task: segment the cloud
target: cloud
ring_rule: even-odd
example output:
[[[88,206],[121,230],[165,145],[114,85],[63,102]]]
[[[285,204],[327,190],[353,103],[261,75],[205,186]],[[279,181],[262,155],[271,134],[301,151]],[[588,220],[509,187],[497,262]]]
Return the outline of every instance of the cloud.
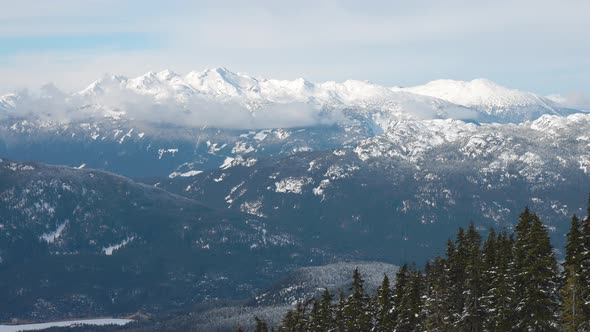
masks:
[[[573,91],[562,95],[552,95],[547,97],[560,104],[569,108],[582,110],[586,111],[590,111],[590,93],[586,93]]]
[[[19,92],[16,108],[4,114],[5,117],[35,119],[55,123],[66,123],[97,120],[118,114],[141,125],[152,127],[167,126],[171,125],[186,128],[211,127],[229,129],[255,129],[304,127],[329,125],[346,120],[339,110],[326,111],[317,106],[303,103],[291,103],[263,105],[253,111],[236,101],[218,101],[197,96],[193,96],[184,102],[180,103],[172,99],[155,99],[151,96],[141,95],[124,89],[110,89],[107,93],[94,97],[67,94],[52,85],[45,85],[38,93],[25,90]]]
[[[231,129],[254,129],[302,127],[330,125],[342,119],[340,111],[323,111],[318,107],[312,105],[300,103],[277,104],[265,105],[253,112],[236,102],[214,102],[193,98],[181,107],[175,103],[166,101],[155,103],[145,100],[140,101],[136,100],[131,102],[127,98],[125,103],[126,117],[151,125],[158,125],[165,124],[191,128],[208,127]],[[112,100],[115,104],[120,101]]]
[[[143,49],[140,44],[132,50],[106,47],[104,42],[94,48],[60,50],[54,48],[32,52],[25,49],[8,56],[0,56],[0,92],[51,82],[70,91],[78,90],[105,72],[136,76],[148,70],[172,69],[183,72],[217,66],[226,66],[235,70],[264,76],[291,79],[302,76],[315,81],[354,79],[366,79],[386,85],[414,85],[438,78],[470,79],[477,77],[486,77],[506,85],[539,92],[579,89],[590,85],[590,45],[585,42],[590,23],[586,17],[590,9],[590,2],[579,0],[564,2],[538,0],[478,2],[453,0],[443,2],[421,0],[413,2],[379,1],[299,1],[295,2],[259,1],[170,1],[166,2],[97,0],[93,1],[55,0],[48,4],[27,0],[18,3],[5,1],[10,10],[0,12],[0,38],[39,37],[54,38],[94,36],[148,36]]]

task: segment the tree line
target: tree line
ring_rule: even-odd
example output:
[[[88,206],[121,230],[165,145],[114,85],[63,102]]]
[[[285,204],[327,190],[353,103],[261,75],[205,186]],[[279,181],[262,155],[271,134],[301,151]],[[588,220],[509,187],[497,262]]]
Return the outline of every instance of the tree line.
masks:
[[[325,289],[321,297],[299,304],[284,316],[280,325],[272,328],[262,319],[256,318],[255,332],[280,331],[289,332],[312,331],[322,332],[385,331],[471,331],[590,331],[590,217],[582,220],[573,215],[567,239],[564,263],[558,264],[546,227],[537,215],[526,208],[521,214],[513,232],[490,230],[485,241],[472,224],[465,230],[459,227],[455,240],[448,240],[444,257],[437,257],[427,263],[421,271],[415,264],[400,266],[393,287],[387,275],[374,294],[369,294],[364,288],[362,277],[357,268],[353,273],[352,286],[346,294],[341,291],[335,296]],[[587,214],[590,216],[590,200]]]

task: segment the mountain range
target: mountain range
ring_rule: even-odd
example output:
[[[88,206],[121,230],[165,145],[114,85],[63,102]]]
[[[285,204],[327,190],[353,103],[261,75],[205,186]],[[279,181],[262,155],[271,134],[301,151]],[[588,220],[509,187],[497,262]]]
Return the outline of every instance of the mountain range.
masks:
[[[17,114],[35,107],[62,107],[59,113],[63,116],[70,111],[70,117],[79,117],[81,112],[86,115],[113,117],[136,117],[136,113],[131,114],[134,107],[158,105],[164,109],[176,108],[175,115],[186,113],[203,114],[197,109],[206,107],[231,112],[232,107],[240,106],[258,116],[266,111],[284,117],[286,104],[292,107],[307,105],[316,109],[328,110],[350,108],[372,112],[378,111],[391,116],[422,118],[457,118],[501,122],[517,122],[533,119],[543,114],[560,114],[573,111],[557,103],[555,99],[507,88],[485,79],[477,79],[470,81],[436,80],[421,86],[407,88],[382,86],[365,81],[351,80],[336,82],[315,83],[301,78],[292,81],[260,78],[232,72],[225,68],[214,68],[181,76],[169,70],[150,72],[135,78],[120,76],[105,76],[77,93],[67,94],[52,86],[46,86],[35,97],[26,92],[0,96],[0,108],[6,114]],[[294,128],[298,123],[292,121],[286,125]],[[235,128],[249,125],[234,123]],[[253,125],[265,125],[254,121]]]
[[[158,312],[197,305],[212,308],[227,300],[248,301],[268,293],[277,280],[283,280],[280,289],[289,289],[289,270],[345,261],[379,261],[398,265],[411,259],[421,263],[443,251],[442,245],[459,226],[473,223],[479,230],[511,228],[525,205],[538,212],[550,231],[554,244],[561,247],[572,214],[585,215],[584,198],[590,187],[590,114],[561,105],[556,99],[507,88],[485,79],[467,81],[437,80],[418,87],[386,87],[363,81],[313,83],[304,79],[289,81],[260,78],[216,68],[181,76],[169,71],[151,72],[136,78],[105,76],[77,93],[65,93],[49,85],[34,93],[24,91],[0,97],[0,274],[5,281],[0,296],[7,298],[1,319],[61,317],[78,306],[80,315]],[[160,271],[144,281],[137,278],[151,271]],[[96,274],[111,276],[98,281]]]

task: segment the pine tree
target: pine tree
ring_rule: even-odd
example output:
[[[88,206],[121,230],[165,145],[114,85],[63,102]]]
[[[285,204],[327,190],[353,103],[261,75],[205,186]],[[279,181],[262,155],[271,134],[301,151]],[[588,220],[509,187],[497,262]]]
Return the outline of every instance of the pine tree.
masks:
[[[442,257],[437,257],[429,269],[425,269],[425,291],[423,312],[424,320],[424,327],[426,331],[438,332],[439,331],[450,331],[448,315],[448,276],[446,272],[446,262]]]
[[[567,235],[566,252],[562,280],[563,284],[560,293],[562,300],[562,309],[561,316],[563,331],[573,332],[582,330],[583,316],[582,310],[583,306],[582,293],[582,285],[580,280],[582,251],[583,247],[582,242],[581,223],[575,214],[572,219],[570,230]]]
[[[409,274],[408,272],[408,268],[407,264],[403,264],[396,274],[396,281],[394,289],[393,298],[393,312],[392,319],[397,326],[397,321],[400,314],[402,299],[403,299],[404,291],[407,286]]]
[[[345,314],[346,302],[346,298],[344,293],[341,289],[339,292],[339,299],[335,312],[335,319],[336,331],[341,332],[345,332],[347,324],[346,320],[347,318]]]
[[[320,310],[321,322],[318,331],[325,332],[329,331],[333,324],[332,311],[332,297],[330,293],[326,287],[322,293],[322,297],[320,305]]]
[[[308,319],[306,311],[307,311],[307,307],[304,303],[300,302],[296,304],[296,307],[294,313],[294,321],[295,323],[294,327],[294,331],[299,332],[307,331],[306,330],[306,328],[308,324]]]
[[[298,323],[296,318],[295,313],[293,310],[289,310],[285,315],[282,320],[281,322],[280,331],[289,332],[296,332]]]
[[[513,318],[515,294],[514,285],[514,273],[512,268],[513,254],[513,242],[512,238],[508,236],[504,229],[497,237],[495,241],[491,245],[490,238],[484,247],[484,256],[486,260],[486,276],[485,281],[489,286],[486,291],[485,300],[485,310],[486,316],[484,325],[487,331],[507,331],[511,330],[514,324]],[[491,247],[495,247],[493,255],[491,252]],[[494,265],[490,265],[492,260]],[[494,256],[493,260],[490,255]]]
[[[526,263],[521,262],[521,275],[523,283],[518,287],[522,287],[516,308],[517,314],[517,327],[524,331],[550,331],[557,330],[558,321],[557,314],[559,310],[558,277],[558,268],[546,228],[536,215],[532,215],[532,222],[526,231],[525,238],[528,245],[524,257]]]
[[[364,290],[364,282],[357,267],[353,273],[353,283],[350,290],[351,294],[347,299],[345,309],[346,331],[369,331],[371,328],[371,315],[368,307],[369,299]]]
[[[396,327],[395,331],[402,332],[422,331],[422,318],[421,320],[422,305],[423,278],[421,272],[413,266],[407,273],[405,284],[401,290],[401,294],[399,306],[396,311],[397,311]]]
[[[393,315],[393,302],[391,288],[388,276],[384,274],[384,276],[381,286],[378,288],[376,298],[374,302],[375,304],[375,327],[374,331],[381,332],[389,331],[393,331],[394,326]]]
[[[519,221],[517,224],[515,229],[516,237],[514,245],[514,263],[517,274],[520,274],[524,273],[524,267],[528,264],[527,259],[527,254],[531,246],[531,242],[529,234],[529,230],[533,222],[534,216],[527,207],[519,216]],[[526,278],[524,275],[517,275],[516,277],[519,283],[524,283]]]
[[[310,331],[317,332],[321,331],[322,321],[321,322],[322,319],[320,309],[320,305],[318,301],[314,299],[313,301],[312,299],[312,308],[308,319],[307,320],[306,331]]]
[[[464,331],[471,331],[476,332],[483,330],[483,318],[484,314],[481,299],[484,293],[482,281],[482,261],[480,249],[481,243],[481,237],[475,229],[474,225],[471,223],[465,235],[465,269],[464,288],[463,292],[464,298],[464,304],[461,316],[458,322],[460,329]]]
[[[528,269],[529,259],[529,252],[532,246],[529,231],[533,221],[533,216],[527,206],[524,211],[520,214],[518,223],[515,228],[515,235],[512,266],[514,274],[515,291],[516,291],[514,300],[515,304],[515,318],[519,318],[524,315],[519,312],[524,309],[521,304],[526,296],[525,287],[529,280]]]
[[[269,332],[268,326],[265,320],[259,318],[259,317],[256,316],[254,317],[255,321],[255,327],[254,332]]]
[[[495,230],[491,228],[487,239],[484,243],[482,251],[482,263],[483,267],[482,272],[482,282],[485,288],[482,295],[482,307],[484,311],[486,319],[484,321],[484,327],[488,330],[494,330],[494,324],[490,319],[495,309],[497,299],[493,293],[493,285],[498,277],[498,264],[499,258],[497,257],[498,253],[499,240],[498,239]]]
[[[465,282],[465,266],[467,254],[467,245],[463,228],[459,228],[455,245],[448,244],[447,249],[447,253],[449,281],[449,321],[453,326],[457,327],[463,313],[465,298],[464,288]]]
[[[582,315],[582,328],[585,330],[590,330],[590,198],[589,196],[588,209],[588,213],[581,226],[581,239],[580,244],[581,248],[579,257],[580,263],[579,279],[581,287],[582,307],[580,312]]]
[[[590,218],[581,223],[574,215],[568,237],[563,275],[560,277],[548,232],[537,215],[526,209],[521,214],[515,232],[510,235],[504,230],[498,234],[492,229],[482,248],[481,237],[472,225],[465,231],[459,229],[456,241],[447,241],[447,259],[438,257],[425,265],[424,274],[414,266],[402,265],[396,276],[396,283],[392,292],[388,277],[384,276],[382,284],[371,299],[365,292],[364,283],[357,268],[354,272],[352,285],[348,298],[340,290],[340,301],[334,305],[327,288],[320,299],[304,304],[300,303],[284,317],[280,331],[298,332],[303,331],[339,332],[360,331],[394,331],[398,332],[435,331],[555,331],[589,331],[588,307],[590,303],[583,297],[589,295],[590,281]],[[264,321],[256,318],[256,331],[269,331]],[[313,303],[309,313],[308,303]],[[563,299],[560,303],[560,293]]]

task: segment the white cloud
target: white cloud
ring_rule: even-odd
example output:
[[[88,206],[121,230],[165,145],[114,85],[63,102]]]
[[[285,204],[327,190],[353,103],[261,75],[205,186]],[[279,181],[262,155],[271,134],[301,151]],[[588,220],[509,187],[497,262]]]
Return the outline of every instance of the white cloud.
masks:
[[[278,78],[294,78],[302,76],[315,80],[367,79],[388,85],[411,85],[438,78],[468,79],[483,76],[505,84],[539,92],[558,89],[567,90],[590,86],[590,61],[586,56],[590,51],[586,34],[590,27],[587,15],[590,10],[590,2],[579,0],[564,2],[540,0],[478,2],[453,0],[441,2],[423,0],[405,3],[386,1],[299,1],[295,2],[257,1],[177,1],[157,2],[100,0],[90,1],[58,0],[45,3],[29,0],[1,4],[12,10],[0,12],[0,37],[75,35],[106,33],[144,33],[159,41],[158,46],[136,51],[110,49],[60,50],[0,55],[0,92],[51,81],[70,91],[79,89],[105,72],[135,76],[146,71],[167,68],[183,72],[215,66],[228,66],[234,70]]]
[[[590,93],[577,92],[573,91],[575,92],[571,92],[561,95],[555,95],[547,96],[551,99],[567,107],[574,109],[578,109],[588,111],[590,111]]]
[[[142,95],[123,89],[111,89],[106,93],[92,98],[67,94],[51,85],[41,87],[40,92],[20,91],[16,108],[5,115],[12,117],[24,117],[57,123],[66,123],[103,117],[111,111],[125,112],[124,117],[147,126],[172,125],[188,128],[211,127],[235,129],[254,129],[302,127],[333,124],[345,119],[340,111],[327,112],[314,105],[299,103],[290,103],[263,105],[253,112],[237,102],[230,101],[220,102],[196,95],[181,103],[171,99],[155,99],[151,96]]]

